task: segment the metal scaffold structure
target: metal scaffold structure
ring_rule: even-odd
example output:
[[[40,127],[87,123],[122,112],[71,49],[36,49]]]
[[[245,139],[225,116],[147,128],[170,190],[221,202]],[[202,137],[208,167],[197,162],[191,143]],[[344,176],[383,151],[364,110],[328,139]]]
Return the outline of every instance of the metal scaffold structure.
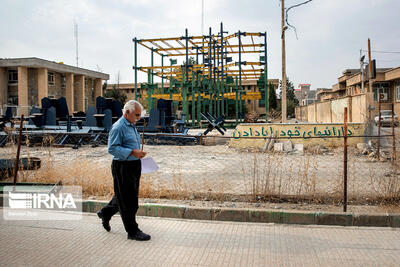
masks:
[[[176,103],[181,104],[182,111],[188,123],[190,114],[192,126],[200,123],[202,113],[208,112],[217,117],[230,117],[235,119],[236,124],[242,119],[243,101],[248,100],[259,100],[265,103],[266,120],[269,110],[268,103],[267,32],[245,32],[239,31],[229,35],[223,28],[223,23],[221,23],[219,32],[213,34],[211,26],[208,35],[196,36],[190,36],[186,28],[184,36],[176,37],[145,39],[133,38],[134,46],[134,71],[135,99],[142,98],[146,104],[149,111],[154,105],[154,99],[171,99]],[[151,66],[138,66],[137,61],[139,45],[151,51]],[[245,80],[256,80],[259,91],[251,92],[244,91],[242,85]],[[147,73],[147,83],[141,83],[141,92],[148,93],[139,95],[138,88],[138,70]],[[154,59],[155,53],[161,57],[161,66],[154,66]],[[154,81],[154,77],[161,77],[161,89]],[[183,59],[182,65],[177,65],[178,57]],[[169,58],[169,65],[164,65],[165,57]]]

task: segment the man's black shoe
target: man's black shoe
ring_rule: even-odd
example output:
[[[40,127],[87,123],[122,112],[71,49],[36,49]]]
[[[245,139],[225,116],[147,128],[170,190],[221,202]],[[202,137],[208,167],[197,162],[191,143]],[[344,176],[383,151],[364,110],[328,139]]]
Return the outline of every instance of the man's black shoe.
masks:
[[[110,232],[111,228],[109,222],[110,220],[105,219],[101,211],[98,211],[97,213],[98,217],[102,220],[102,224],[104,228],[107,232]]]
[[[137,234],[132,235],[128,234],[128,239],[132,240],[143,241],[147,241],[151,239],[151,236],[142,232],[143,231],[139,230],[135,233]]]

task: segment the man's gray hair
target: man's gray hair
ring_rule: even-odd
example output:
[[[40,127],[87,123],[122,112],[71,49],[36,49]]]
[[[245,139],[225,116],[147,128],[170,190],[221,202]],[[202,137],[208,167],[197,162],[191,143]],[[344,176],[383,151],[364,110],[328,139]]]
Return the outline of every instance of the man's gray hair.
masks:
[[[123,114],[126,114],[126,112],[128,109],[131,113],[132,112],[137,108],[140,108],[142,113],[143,109],[143,106],[137,101],[135,100],[130,100],[126,103],[125,104],[123,108]]]

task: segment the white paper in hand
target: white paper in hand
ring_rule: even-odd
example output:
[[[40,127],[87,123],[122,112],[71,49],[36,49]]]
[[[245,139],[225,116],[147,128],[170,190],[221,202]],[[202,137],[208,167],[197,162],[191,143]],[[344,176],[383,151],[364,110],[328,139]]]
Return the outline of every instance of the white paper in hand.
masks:
[[[152,157],[148,157],[141,159],[142,168],[141,173],[144,174],[154,172],[158,170],[159,168],[159,167]]]

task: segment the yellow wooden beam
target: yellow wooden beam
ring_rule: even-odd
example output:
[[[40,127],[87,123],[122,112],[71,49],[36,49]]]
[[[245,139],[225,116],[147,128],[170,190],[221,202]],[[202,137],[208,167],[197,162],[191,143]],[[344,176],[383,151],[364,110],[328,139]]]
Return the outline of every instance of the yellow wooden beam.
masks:
[[[261,99],[261,93],[259,92],[246,92],[246,94],[243,94],[242,97],[243,100],[257,100]],[[168,94],[152,94],[152,98],[161,99],[170,99],[170,95]],[[224,98],[227,99],[232,99],[232,100],[236,98],[236,93],[234,92],[230,92],[228,93],[224,93]],[[175,93],[173,94],[172,95],[172,100],[177,101],[182,101],[182,95],[179,93]],[[211,96],[209,94],[201,93],[200,94],[201,98],[204,99],[210,99]],[[197,101],[199,94],[200,93],[195,93],[195,100]],[[190,94],[188,97],[188,101],[192,101],[192,97]],[[143,94],[141,98],[147,98],[147,94]]]

